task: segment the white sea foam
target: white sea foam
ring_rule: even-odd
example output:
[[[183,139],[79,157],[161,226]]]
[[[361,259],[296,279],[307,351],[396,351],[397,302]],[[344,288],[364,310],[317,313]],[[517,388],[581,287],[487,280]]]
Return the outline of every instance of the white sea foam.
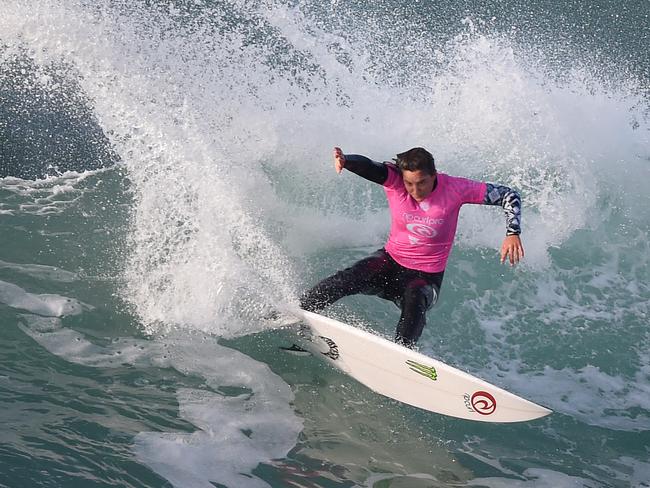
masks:
[[[507,385],[508,389],[546,406],[562,415],[568,415],[586,424],[617,430],[634,431],[646,431],[650,429],[650,386],[647,381],[650,369],[648,365],[643,366],[633,379],[608,374],[591,365],[575,370],[569,368],[557,369],[548,366],[534,374],[522,374],[523,366],[510,363],[507,372],[503,367],[490,373],[499,381]],[[630,412],[640,410],[646,414],[631,415]]]
[[[67,283],[73,282],[78,279],[76,273],[71,272],[52,266],[24,263],[13,263],[0,260],[0,269],[7,269],[27,275],[33,278],[49,280]]]
[[[627,483],[634,488],[646,488],[650,487],[650,463],[642,461],[626,456],[623,456],[617,460],[620,465],[613,471],[617,479]],[[601,467],[608,472],[612,472],[612,467]]]
[[[143,432],[135,436],[134,449],[136,457],[175,486],[182,487],[211,487],[213,481],[227,486],[256,487],[269,486],[251,473],[261,463],[284,457],[295,444],[303,423],[291,409],[293,394],[290,388],[266,366],[232,349],[219,345],[215,339],[196,334],[181,334],[171,335],[162,340],[149,341],[126,338],[117,339],[107,346],[94,345],[83,334],[61,326],[60,322],[46,321],[42,318],[24,315],[26,326],[21,329],[49,351],[71,362],[99,368],[118,367],[127,364],[140,368],[173,368],[183,374],[203,377],[209,387],[216,391],[225,387],[237,387],[243,392],[236,396],[215,393],[211,391],[182,388],[177,391],[180,416],[197,427],[194,433],[162,432]]]
[[[5,199],[3,203],[4,212],[12,215],[21,214],[29,214],[43,216],[62,213],[81,197],[83,193],[91,190],[83,185],[84,181],[93,176],[108,171],[105,169],[80,172],[70,171],[57,175],[52,175],[42,179],[30,180],[12,177],[7,177],[0,179],[0,191],[5,191],[14,197]]]
[[[14,308],[26,310],[36,314],[44,316],[57,317],[80,314],[83,310],[93,308],[74,299],[54,294],[40,294],[30,293],[17,285],[0,280],[0,302]]]
[[[567,255],[575,254],[579,262],[571,260],[555,263],[542,272],[520,272],[511,281],[497,275],[495,284],[483,277],[466,274],[466,267],[461,266],[458,271],[477,283],[464,291],[467,298],[462,311],[471,313],[486,341],[479,349],[487,355],[485,370],[474,372],[515,392],[586,424],[627,431],[645,431],[650,429],[650,392],[647,379],[650,372],[650,356],[646,353],[649,337],[644,325],[650,312],[650,288],[642,278],[648,270],[647,238],[641,233],[635,233],[620,241],[608,242],[606,253],[601,253],[600,248],[574,241],[565,246]],[[629,270],[621,273],[621,264],[628,261]],[[547,351],[541,358],[538,350]],[[466,357],[457,359],[460,365]]]
[[[556,488],[560,487],[565,488],[600,488],[602,485],[589,479],[578,476],[572,476],[556,471],[546,469],[530,468],[525,470],[523,474],[525,479],[518,479],[494,477],[477,478],[469,482],[467,486],[476,486],[494,488]]]

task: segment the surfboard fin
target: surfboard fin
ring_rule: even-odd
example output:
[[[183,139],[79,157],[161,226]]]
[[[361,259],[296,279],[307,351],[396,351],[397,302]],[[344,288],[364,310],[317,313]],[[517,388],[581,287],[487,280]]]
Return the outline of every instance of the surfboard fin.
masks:
[[[288,347],[284,347],[280,346],[279,349],[281,350],[295,355],[302,356],[312,355],[310,351],[304,349],[296,344],[291,345],[293,346]]]

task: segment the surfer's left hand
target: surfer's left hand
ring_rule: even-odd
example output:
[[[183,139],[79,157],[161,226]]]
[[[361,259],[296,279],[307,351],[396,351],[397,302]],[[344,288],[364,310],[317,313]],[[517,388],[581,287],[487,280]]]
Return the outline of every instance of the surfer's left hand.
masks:
[[[501,263],[503,263],[509,258],[510,265],[512,266],[518,263],[524,256],[524,250],[519,235],[509,235],[504,239],[501,250]]]

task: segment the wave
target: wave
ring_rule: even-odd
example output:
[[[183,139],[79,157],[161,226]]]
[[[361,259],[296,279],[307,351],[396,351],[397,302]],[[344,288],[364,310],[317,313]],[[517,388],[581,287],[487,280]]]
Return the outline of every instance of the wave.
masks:
[[[345,10],[340,17],[315,17],[283,2],[202,4],[194,10],[144,3],[87,4],[87,2],[44,2],[26,9],[20,2],[9,2],[3,25],[4,59],[24,51],[39,70],[65,65],[92,109],[92,116],[127,169],[135,200],[131,217],[125,293],[150,333],[178,323],[228,336],[247,333],[262,326],[253,319],[271,305],[293,301],[304,285],[299,266],[313,254],[331,247],[380,246],[388,226],[381,192],[349,177],[336,177],[328,166],[332,145],[383,160],[413,145],[428,146],[445,172],[514,185],[524,195],[527,260],[532,270],[548,270],[553,264],[553,252],[581,231],[593,230],[617,208],[621,219],[612,222],[614,230],[628,222],[641,226],[638,216],[649,204],[641,183],[648,172],[648,106],[639,80],[626,73],[608,73],[580,62],[559,73],[539,47],[523,46],[502,33],[479,32],[469,18],[455,18],[458,30],[443,41],[416,27],[408,37],[388,43],[373,21],[365,25]],[[496,248],[502,227],[498,215],[481,209],[464,210],[458,242],[462,249]],[[407,21],[398,18],[394,30]]]

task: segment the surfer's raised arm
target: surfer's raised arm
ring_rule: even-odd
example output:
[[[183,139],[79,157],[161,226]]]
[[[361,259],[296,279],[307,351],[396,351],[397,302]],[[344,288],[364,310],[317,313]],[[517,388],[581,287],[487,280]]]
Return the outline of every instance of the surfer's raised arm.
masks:
[[[483,203],[487,205],[500,205],[504,210],[506,218],[506,237],[502,245],[501,252],[501,261],[503,264],[508,258],[511,265],[518,263],[524,256],[524,250],[519,236],[521,232],[521,199],[519,194],[514,190],[506,186],[487,183],[485,195]]]
[[[383,185],[388,177],[388,170],[384,164],[373,161],[365,156],[353,154],[345,155],[339,147],[334,147],[334,163],[335,169],[339,174],[344,168],[370,181]]]

